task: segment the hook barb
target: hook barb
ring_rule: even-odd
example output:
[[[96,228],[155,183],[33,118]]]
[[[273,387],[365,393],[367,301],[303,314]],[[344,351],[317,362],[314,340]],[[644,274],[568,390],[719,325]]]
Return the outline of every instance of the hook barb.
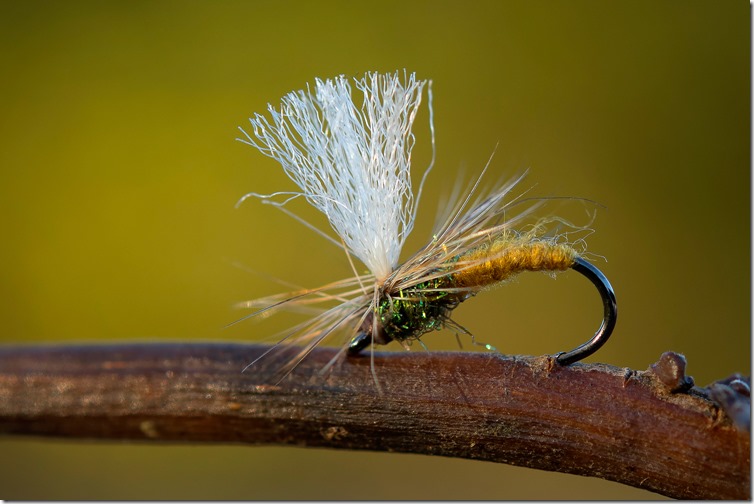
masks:
[[[617,318],[617,305],[614,291],[609,281],[601,271],[583,258],[578,257],[571,268],[588,278],[597,288],[602,298],[604,309],[604,316],[601,326],[590,340],[571,351],[558,354],[556,358],[557,362],[562,365],[569,365],[579,361],[593,354],[605,344],[611,335],[615,326]]]

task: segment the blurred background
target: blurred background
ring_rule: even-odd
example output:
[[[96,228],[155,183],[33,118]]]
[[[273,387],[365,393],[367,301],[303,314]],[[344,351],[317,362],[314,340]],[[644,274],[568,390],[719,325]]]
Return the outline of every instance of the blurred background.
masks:
[[[280,292],[279,285],[247,271],[251,269],[308,287],[352,275],[346,259],[332,245],[272,208],[253,200],[233,208],[244,193],[294,189],[277,163],[235,140],[249,116],[317,78],[405,68],[433,81],[437,162],[404,257],[429,240],[439,202],[464,173],[466,181],[480,172],[497,145],[487,183],[531,169],[523,186],[533,195],[585,197],[600,203],[587,247],[616,290],[621,314],[613,339],[589,361],[645,369],[667,349],[686,354],[689,372],[701,386],[735,372],[750,373],[750,8],[747,2],[457,1],[383,1],[379,3],[266,1],[0,2],[0,105],[0,218],[5,237],[0,252],[2,343],[162,341],[259,341],[291,324],[285,315],[223,327],[246,313],[233,308],[234,303]],[[481,462],[396,454],[236,446],[157,446],[0,438],[0,496],[7,499],[641,499],[657,495],[604,481]],[[589,338],[599,323],[602,309],[595,289],[575,272],[556,277],[530,274],[479,296],[454,312],[457,321],[504,353],[538,355],[570,349]],[[415,125],[414,170],[424,169],[431,157],[425,106]],[[429,349],[456,348],[455,335],[448,331],[424,336]],[[322,223],[307,207],[296,207],[301,216]]]

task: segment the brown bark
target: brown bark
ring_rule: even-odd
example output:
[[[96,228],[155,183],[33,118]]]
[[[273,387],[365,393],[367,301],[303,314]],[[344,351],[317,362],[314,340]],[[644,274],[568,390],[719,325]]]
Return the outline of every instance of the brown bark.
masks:
[[[288,356],[272,354],[242,374],[241,369],[270,347],[227,344],[116,345],[112,346],[0,347],[0,433],[85,438],[147,440],[162,442],[233,442],[409,452],[477,459],[603,478],[678,498],[750,499],[750,436],[747,430],[749,406],[745,379],[723,382],[709,389],[693,388],[683,372],[683,357],[668,352],[645,373],[593,363],[560,367],[551,357],[509,357],[491,353],[374,353],[374,367],[381,393],[374,382],[369,355],[339,360],[326,374],[318,373],[337,351],[319,347],[279,384],[273,377]],[[720,406],[708,398],[714,395],[726,398]],[[737,428],[722,408],[741,425]]]

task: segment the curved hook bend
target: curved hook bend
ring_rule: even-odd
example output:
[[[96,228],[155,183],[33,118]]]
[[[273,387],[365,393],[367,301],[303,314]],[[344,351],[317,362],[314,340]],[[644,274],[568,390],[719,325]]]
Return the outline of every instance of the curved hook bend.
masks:
[[[590,356],[605,344],[611,335],[615,326],[617,318],[617,305],[614,291],[609,281],[601,271],[589,262],[579,257],[571,267],[589,279],[597,288],[602,298],[604,309],[604,316],[601,326],[589,341],[570,351],[558,354],[556,358],[557,362],[562,365],[569,365]]]

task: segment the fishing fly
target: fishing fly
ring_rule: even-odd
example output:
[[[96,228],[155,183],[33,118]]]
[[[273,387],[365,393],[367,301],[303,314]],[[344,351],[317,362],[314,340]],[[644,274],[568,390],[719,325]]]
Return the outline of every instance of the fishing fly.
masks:
[[[279,162],[299,190],[268,194],[248,193],[238,203],[253,197],[273,205],[343,249],[355,276],[321,286],[248,301],[242,306],[259,308],[241,320],[279,309],[315,314],[284,333],[278,346],[293,343],[297,349],[283,372],[287,374],[324,340],[335,333],[347,333],[347,342],[328,366],[344,353],[355,355],[371,345],[384,345],[394,340],[406,346],[429,332],[447,327],[464,334],[472,334],[450,317],[455,307],[487,287],[501,283],[524,271],[555,272],[574,269],[590,280],[600,292],[604,310],[602,324],[589,341],[568,352],[561,352],[554,357],[562,365],[570,365],[594,353],[608,340],[616,323],[617,309],[614,291],[603,273],[584,258],[564,236],[547,233],[546,226],[557,218],[543,218],[528,226],[523,225],[544,200],[510,196],[523,175],[482,194],[479,186],[486,167],[466,195],[447,207],[447,218],[436,230],[430,242],[403,262],[399,262],[404,242],[412,230],[425,181],[434,164],[435,150],[431,83],[405,72],[371,73],[352,81],[360,94],[360,105],[354,99],[350,79],[344,76],[315,81],[314,87],[286,94],[279,108],[268,105],[269,116],[257,114],[250,118],[251,130],[239,128],[243,137],[238,139]],[[411,156],[415,140],[412,127],[427,87],[433,159],[422,175],[416,192],[412,189]],[[301,197],[326,216],[337,239],[292,213],[285,205]],[[359,275],[354,265],[353,256],[363,263],[370,272]]]

